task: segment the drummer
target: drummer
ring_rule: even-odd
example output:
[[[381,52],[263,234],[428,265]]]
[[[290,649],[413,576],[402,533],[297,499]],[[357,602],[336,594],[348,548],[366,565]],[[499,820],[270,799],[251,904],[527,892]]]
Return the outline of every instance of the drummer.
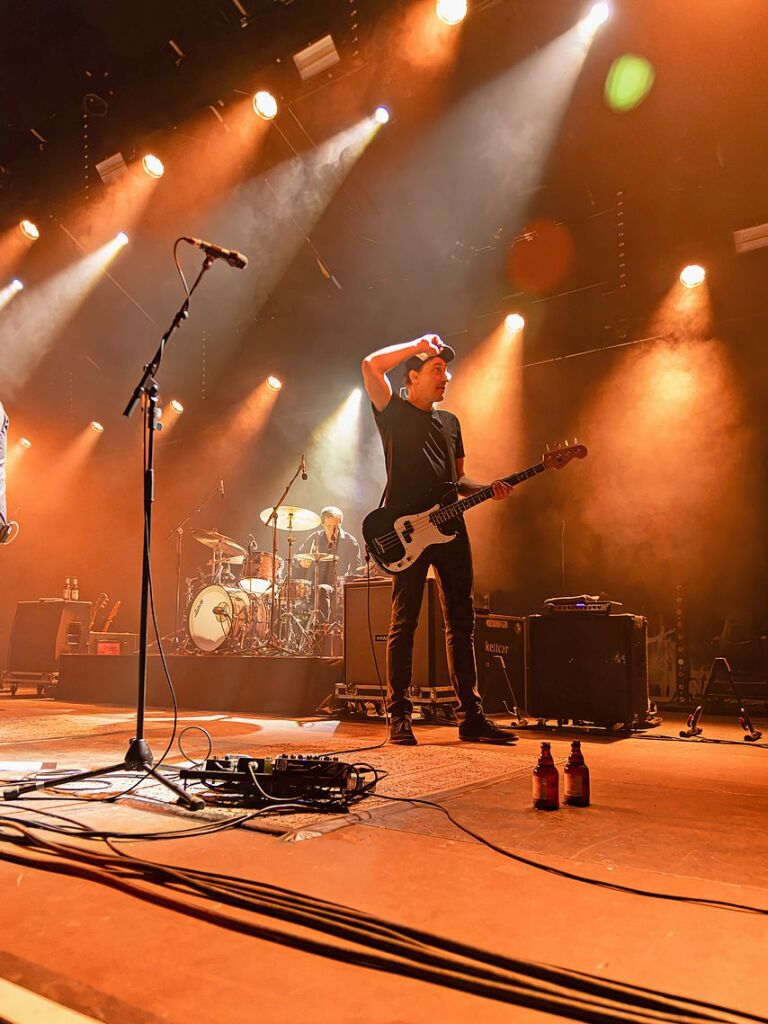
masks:
[[[363,565],[359,545],[356,538],[342,528],[343,516],[342,510],[334,506],[327,506],[321,510],[321,528],[308,535],[299,550],[299,554],[319,552],[333,556],[327,560],[320,560],[317,566],[317,579],[319,584],[333,586],[336,577],[353,573]],[[302,566],[301,574],[306,578],[314,579],[312,562],[307,562],[306,567]]]

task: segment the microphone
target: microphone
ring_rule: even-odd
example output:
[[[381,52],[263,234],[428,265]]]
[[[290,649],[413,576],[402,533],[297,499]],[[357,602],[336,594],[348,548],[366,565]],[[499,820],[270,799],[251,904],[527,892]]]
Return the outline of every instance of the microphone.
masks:
[[[198,238],[187,236],[183,236],[185,241],[199,248],[212,258],[219,258],[223,259],[231,266],[239,269],[243,269],[247,267],[248,260],[245,255],[237,251],[224,248],[215,244]]]
[[[304,454],[302,452],[301,459],[301,472],[302,480],[307,480],[308,476],[306,468],[306,463]]]
[[[218,487],[220,495],[223,497],[225,492],[224,489],[224,482],[223,478],[220,478]]]

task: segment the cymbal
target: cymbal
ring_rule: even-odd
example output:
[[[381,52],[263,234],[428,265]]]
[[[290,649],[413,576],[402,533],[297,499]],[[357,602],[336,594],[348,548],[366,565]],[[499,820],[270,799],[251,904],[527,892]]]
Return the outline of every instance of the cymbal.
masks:
[[[214,558],[203,564],[215,567],[223,565],[242,565],[244,562],[244,555],[234,555],[222,558]]]
[[[277,512],[277,528],[286,530],[303,531],[315,528],[321,524],[320,516],[308,509],[295,506],[280,506]],[[261,521],[267,525],[272,526],[270,518],[272,514],[272,508],[266,508],[260,514]]]
[[[294,560],[304,567],[308,567],[314,562],[325,562],[338,561],[338,556],[329,552],[313,551],[308,552],[302,552],[293,556]]]
[[[191,528],[189,531],[196,540],[201,543],[216,550],[217,554],[227,556],[231,555],[240,556],[244,556],[246,552],[244,548],[232,539],[214,530],[206,530],[198,528]]]

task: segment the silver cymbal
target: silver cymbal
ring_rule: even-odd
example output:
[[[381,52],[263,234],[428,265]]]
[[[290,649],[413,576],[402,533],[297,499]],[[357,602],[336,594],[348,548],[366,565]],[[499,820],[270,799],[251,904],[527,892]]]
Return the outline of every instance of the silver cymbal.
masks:
[[[295,506],[280,506],[276,516],[278,529],[299,531],[303,531],[315,528],[321,524],[320,516],[308,509]],[[260,514],[261,521],[268,526],[272,526],[272,508],[266,508]]]
[[[189,532],[200,543],[214,550],[217,556],[224,556],[224,560],[230,560],[228,556],[238,556],[242,562],[242,558],[246,553],[245,549],[231,538],[221,534],[215,530],[207,530],[199,528],[191,528]]]
[[[308,567],[314,562],[333,562],[338,561],[338,556],[328,552],[312,551],[314,552],[305,552],[299,553],[293,556],[294,560],[304,567]]]

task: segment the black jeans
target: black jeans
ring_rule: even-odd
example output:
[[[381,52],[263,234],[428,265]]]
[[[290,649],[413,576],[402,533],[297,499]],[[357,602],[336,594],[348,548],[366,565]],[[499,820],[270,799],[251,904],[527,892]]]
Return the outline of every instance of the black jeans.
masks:
[[[392,612],[387,647],[388,700],[390,715],[397,717],[412,713],[413,705],[406,692],[411,684],[413,644],[429,567],[434,564],[445,624],[446,646],[451,681],[459,701],[459,714],[463,717],[482,714],[482,708],[477,686],[477,674],[474,647],[473,573],[471,550],[466,529],[463,524],[455,540],[428,548],[414,565],[394,577]]]

